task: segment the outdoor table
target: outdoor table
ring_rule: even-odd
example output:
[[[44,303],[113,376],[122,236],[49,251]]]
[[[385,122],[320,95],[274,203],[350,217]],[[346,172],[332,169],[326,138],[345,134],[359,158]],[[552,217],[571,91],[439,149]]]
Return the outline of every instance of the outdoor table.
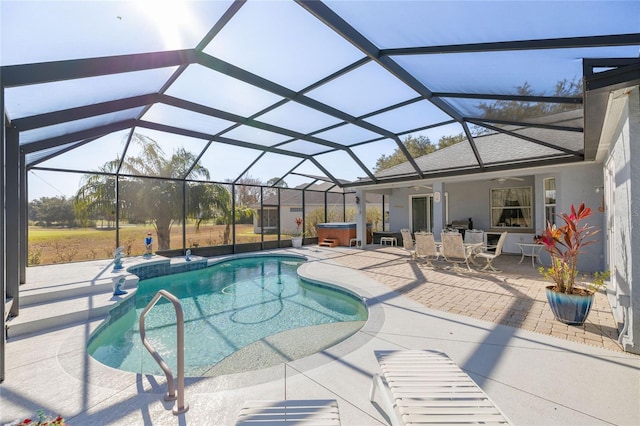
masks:
[[[384,237],[380,237],[379,244],[382,245],[387,245],[387,243],[390,243],[390,245],[395,246],[397,245],[397,241],[396,237],[386,237],[382,236]]]
[[[480,242],[476,242],[474,243],[463,243],[464,247],[465,247],[465,251],[471,249],[472,251],[472,255],[469,259],[473,265],[478,266],[474,259],[475,258],[475,254],[479,252],[482,248],[484,243]],[[437,241],[435,242],[438,252],[441,252],[442,247],[442,243],[441,241]]]
[[[523,261],[525,257],[531,257],[532,263],[532,267],[535,267],[536,258],[541,265],[542,263],[539,258],[539,254],[543,246],[544,245],[532,243],[518,243],[521,253],[521,258],[518,264],[519,264]]]

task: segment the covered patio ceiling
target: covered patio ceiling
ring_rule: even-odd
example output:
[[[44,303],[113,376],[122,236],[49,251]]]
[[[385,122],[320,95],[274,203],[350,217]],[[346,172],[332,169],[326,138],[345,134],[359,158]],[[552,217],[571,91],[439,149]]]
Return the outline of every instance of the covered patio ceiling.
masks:
[[[1,48],[0,62],[6,127],[16,130],[27,169],[57,171],[98,171],[106,161],[138,154],[130,141],[135,132],[156,140],[167,153],[182,146],[210,171],[212,181],[237,182],[249,177],[276,185],[287,182],[289,187],[324,181],[334,183],[325,188],[340,188],[518,168],[594,159],[601,128],[597,116],[585,121],[585,76],[610,75],[626,67],[637,67],[640,48],[640,2],[634,1],[220,1],[6,1],[1,2]],[[435,145],[443,136],[461,135],[472,162],[443,168],[415,160],[402,142],[407,136],[428,138]],[[496,160],[483,154],[475,141],[496,132],[515,154]],[[378,159],[400,149],[409,164],[399,174],[375,169]],[[577,136],[578,146],[562,143]],[[543,155],[524,146],[543,147]]]

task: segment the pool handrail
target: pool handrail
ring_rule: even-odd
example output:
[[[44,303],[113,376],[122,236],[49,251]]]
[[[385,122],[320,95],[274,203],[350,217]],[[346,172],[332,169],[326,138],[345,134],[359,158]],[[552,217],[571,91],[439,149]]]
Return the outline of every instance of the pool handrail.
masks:
[[[140,315],[139,322],[140,336],[143,344],[166,375],[168,387],[168,391],[164,398],[165,401],[178,400],[176,405],[173,409],[174,416],[187,411],[189,407],[184,401],[184,319],[183,310],[179,300],[172,294],[165,290],[159,290]],[[145,316],[162,296],[172,303],[176,311],[177,339],[177,396],[172,372],[161,356],[146,338],[146,333],[144,325]]]

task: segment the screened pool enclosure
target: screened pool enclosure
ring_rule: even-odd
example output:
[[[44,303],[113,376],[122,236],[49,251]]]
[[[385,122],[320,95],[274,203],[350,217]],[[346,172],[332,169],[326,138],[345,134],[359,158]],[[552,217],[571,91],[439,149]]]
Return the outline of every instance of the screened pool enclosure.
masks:
[[[3,132],[6,247],[20,247],[7,263],[36,264],[110,257],[116,246],[127,246],[131,255],[142,251],[141,237],[131,230],[154,231],[156,249],[171,255],[189,249],[206,255],[288,246],[290,235],[303,232],[313,242],[317,222],[350,221],[357,215],[356,192],[360,187],[406,185],[448,176],[495,172],[548,164],[591,161],[595,156],[602,119],[584,117],[588,86],[636,64],[640,45],[640,5],[634,1],[481,2],[387,1],[131,1],[123,2],[2,2],[1,102],[6,115]],[[35,233],[42,228],[93,229],[80,243],[59,241],[45,248]],[[366,193],[367,220],[382,231],[390,206],[384,193]],[[454,164],[420,160],[425,153],[455,142],[463,144],[466,153]],[[499,134],[508,148],[498,158],[475,143],[486,134]],[[427,150],[413,149],[415,140],[427,146]]]

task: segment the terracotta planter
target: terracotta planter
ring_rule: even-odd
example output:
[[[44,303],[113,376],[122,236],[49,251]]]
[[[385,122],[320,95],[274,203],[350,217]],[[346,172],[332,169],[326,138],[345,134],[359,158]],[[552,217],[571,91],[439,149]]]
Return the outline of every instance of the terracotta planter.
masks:
[[[560,293],[553,290],[553,285],[546,287],[546,296],[552,311],[556,319],[563,323],[571,325],[580,325],[585,322],[590,311],[594,297],[594,293],[587,295],[579,295]]]

